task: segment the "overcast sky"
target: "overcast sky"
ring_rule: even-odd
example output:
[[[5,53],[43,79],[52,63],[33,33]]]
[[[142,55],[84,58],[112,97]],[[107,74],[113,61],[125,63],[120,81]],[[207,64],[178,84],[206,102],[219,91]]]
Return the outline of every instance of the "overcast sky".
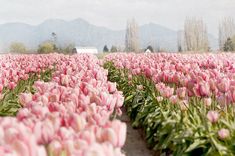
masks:
[[[217,35],[218,22],[223,17],[229,16],[235,18],[235,0],[0,0],[0,24],[10,22],[22,22],[35,25],[40,23],[47,19],[55,18],[67,20],[72,20],[78,18],[82,18],[95,25],[104,26],[114,29],[121,29],[125,28],[127,18],[128,19],[134,17],[140,25],[152,22],[158,24],[162,25],[175,30],[182,29],[184,21],[187,16],[193,16],[202,17],[206,24],[210,33]]]

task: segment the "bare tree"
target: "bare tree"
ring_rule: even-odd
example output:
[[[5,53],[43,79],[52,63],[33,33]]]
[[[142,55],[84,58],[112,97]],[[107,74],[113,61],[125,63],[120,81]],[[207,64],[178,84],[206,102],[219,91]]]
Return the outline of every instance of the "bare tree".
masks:
[[[198,19],[194,17],[192,18],[188,18],[185,20],[184,29],[184,33],[185,49],[188,51],[208,51],[209,44],[208,41],[207,29],[205,24],[204,23],[202,19]]]
[[[235,34],[235,24],[233,18],[229,17],[227,17],[223,18],[220,22],[219,27],[219,44],[220,50],[223,50],[225,42],[226,42],[228,38],[232,38]]]
[[[125,43],[126,51],[129,52],[138,52],[139,50],[139,34],[138,25],[135,20],[136,19],[131,19],[133,20],[128,20],[127,24],[126,33]]]

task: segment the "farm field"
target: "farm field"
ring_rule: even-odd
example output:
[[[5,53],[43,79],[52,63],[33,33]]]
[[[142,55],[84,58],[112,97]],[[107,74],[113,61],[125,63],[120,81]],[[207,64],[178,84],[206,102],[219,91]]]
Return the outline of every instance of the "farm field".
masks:
[[[173,155],[179,156],[184,155],[235,155],[234,145],[235,141],[235,121],[234,116],[235,88],[234,73],[235,75],[234,63],[235,55],[231,53],[209,54],[181,54],[173,53],[145,54],[124,53],[105,56],[105,68],[109,70],[109,80],[117,83],[117,88],[122,91],[125,97],[124,105],[131,120],[133,127],[142,129],[148,146],[156,152],[156,154]]]
[[[0,148],[0,155],[13,156],[91,156],[158,155],[188,156],[199,155],[218,156],[222,155],[226,156],[235,155],[235,120],[234,116],[235,90],[235,55],[231,53],[222,53],[214,54],[210,53],[198,54],[159,53],[113,53],[100,58],[90,54],[65,55],[61,54],[27,55],[0,55],[0,62]]]
[[[126,133],[126,124],[115,119],[113,119],[115,114],[121,113],[120,107],[122,106],[124,99],[121,92],[117,91],[115,83],[108,82],[107,77],[108,71],[99,66],[100,62],[94,55],[76,55],[70,56],[55,54],[49,55],[2,55],[0,64],[1,74],[0,89],[1,87],[1,103],[0,110],[1,114],[0,123],[0,138],[1,142],[0,155],[5,156],[78,156],[104,155],[109,156],[122,156],[121,147],[124,145]]]

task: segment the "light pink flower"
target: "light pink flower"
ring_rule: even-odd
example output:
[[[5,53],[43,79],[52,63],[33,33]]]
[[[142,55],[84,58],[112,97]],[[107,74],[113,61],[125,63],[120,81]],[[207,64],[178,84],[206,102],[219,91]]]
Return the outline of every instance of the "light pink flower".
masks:
[[[230,135],[230,133],[228,129],[223,129],[225,128],[222,129],[218,131],[218,135],[221,140],[223,140],[227,139]]]
[[[199,90],[200,96],[204,97],[205,96],[210,96],[211,91],[210,93],[210,87],[208,83],[206,82],[202,83],[200,83],[199,86]]]
[[[169,99],[172,104],[176,104],[179,100],[180,99],[176,96],[178,95],[174,95],[169,98]]]
[[[219,113],[215,111],[209,111],[207,114],[207,119],[212,123],[216,123],[218,121],[219,117]]]
[[[114,83],[108,82],[108,90],[110,93],[114,93],[117,89],[116,88],[116,83]]]
[[[217,86],[219,90],[220,91],[224,93],[228,91],[230,86],[230,80],[226,78],[222,78],[224,79],[220,80],[218,84],[217,85]]]
[[[187,93],[187,89],[184,87],[180,88],[179,87],[176,91],[176,95],[177,94],[179,98],[184,99],[186,97]]]
[[[32,101],[32,94],[26,93],[21,93],[19,96],[19,101],[21,104],[21,105],[25,106],[30,102]]]
[[[211,98],[205,98],[204,97],[203,102],[207,107],[211,106],[212,100]]]
[[[156,96],[157,101],[159,102],[163,101],[164,98],[162,96],[158,96],[157,98]]]

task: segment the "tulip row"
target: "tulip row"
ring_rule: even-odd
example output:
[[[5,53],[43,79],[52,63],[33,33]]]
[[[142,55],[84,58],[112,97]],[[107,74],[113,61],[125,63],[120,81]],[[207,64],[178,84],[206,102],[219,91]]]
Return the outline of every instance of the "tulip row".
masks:
[[[51,75],[53,70],[49,69],[46,69],[46,70],[40,73],[30,73],[28,79],[24,80],[23,79],[18,81],[16,85],[12,88],[10,88],[4,87],[1,93],[0,108],[0,116],[15,116],[20,108],[22,108],[22,105],[20,104],[20,100],[18,95],[23,92],[29,92],[33,93],[34,91],[33,85],[35,81],[40,80],[47,81],[51,79]]]
[[[11,55],[3,56],[2,63],[6,79],[16,84],[20,82],[21,75],[26,75],[32,72],[39,72],[43,70],[50,69],[55,65],[55,71],[51,74],[51,82],[37,81],[33,84],[34,92],[23,92],[19,94],[19,102],[24,107],[19,110],[15,117],[5,117],[0,118],[0,155],[9,156],[77,156],[89,156],[93,155],[102,156],[123,156],[121,149],[125,142],[126,128],[125,124],[115,119],[111,120],[114,113],[121,113],[120,107],[122,106],[124,99],[121,92],[116,89],[116,84],[107,81],[107,77],[108,71],[103,69],[100,65],[100,61],[93,55],[77,55],[69,56],[55,54],[51,55]],[[13,80],[15,75],[19,75],[19,80]],[[6,86],[5,78],[2,84]],[[13,68],[10,73],[9,68]]]
[[[233,95],[235,86],[234,79],[235,68],[234,63],[235,55],[221,54],[198,54],[194,55],[176,54],[119,54],[108,55],[105,59],[105,68],[109,69],[109,80],[118,83],[118,89],[122,90],[125,96],[125,104],[128,113],[133,122],[133,127],[140,127],[144,129],[147,142],[152,148],[158,152],[168,154],[179,155],[235,155],[234,145],[235,139],[234,99]]]
[[[54,60],[49,61],[49,56],[31,55],[27,56],[27,57],[19,55],[1,55],[0,60],[1,64],[0,65],[1,72],[0,75],[0,115],[3,116],[15,116],[19,109],[23,106],[20,104],[18,95],[22,92],[33,92],[33,88],[32,87],[34,82],[38,80],[42,80],[46,82],[50,80],[52,76],[53,66],[55,62]]]

